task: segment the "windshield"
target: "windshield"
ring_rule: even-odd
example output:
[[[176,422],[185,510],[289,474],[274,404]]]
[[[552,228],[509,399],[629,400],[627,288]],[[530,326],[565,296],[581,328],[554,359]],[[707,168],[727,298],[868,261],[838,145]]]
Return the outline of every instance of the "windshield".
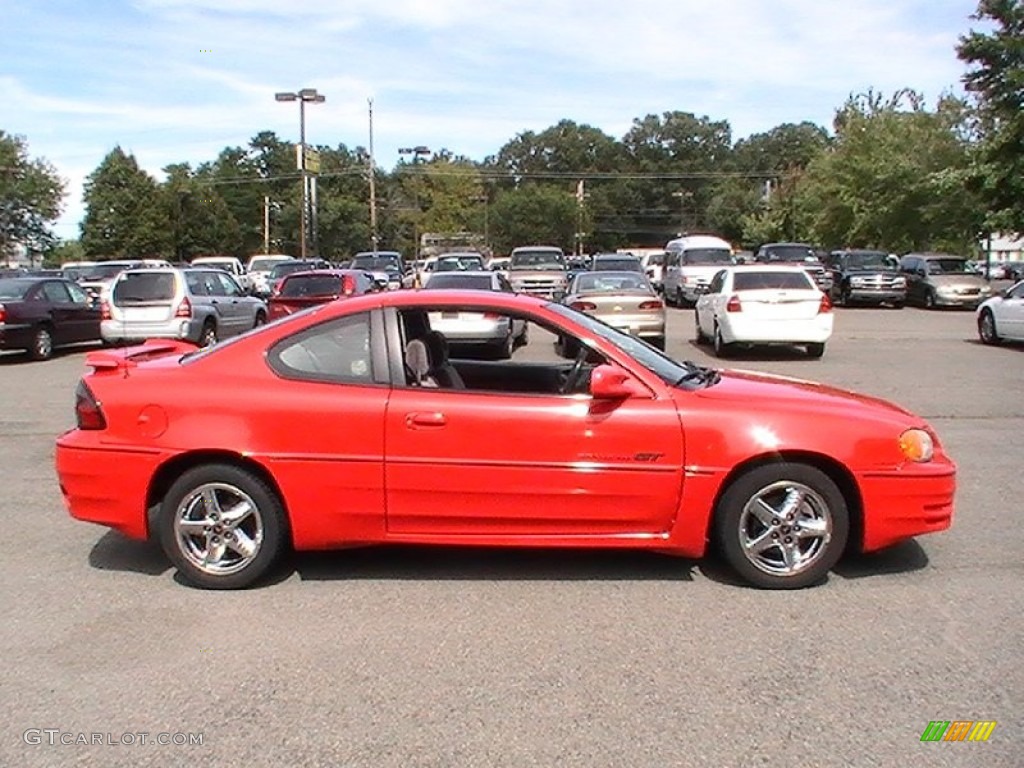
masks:
[[[127,272],[116,282],[113,292],[113,301],[117,303],[138,303],[154,301],[166,301],[172,299],[176,292],[176,286],[175,273],[169,271],[160,273],[148,272]]]
[[[488,275],[462,275],[455,273],[444,273],[432,277],[424,288],[429,289],[459,289],[492,290],[492,278]]]
[[[302,297],[331,297],[341,295],[341,277],[336,275],[299,275],[288,278],[282,285],[279,296],[287,298]]]
[[[662,266],[664,263],[664,256],[663,252],[658,254],[652,254],[647,257],[646,262],[647,266]]]
[[[314,263],[299,261],[293,262],[281,262],[273,266],[270,272],[271,278],[278,278],[294,272],[316,269],[317,265]]]
[[[737,291],[754,290],[793,290],[816,289],[807,274],[801,271],[745,271],[735,273],[733,277],[733,289]]]
[[[24,281],[13,279],[0,279],[0,299],[23,299],[28,290],[34,283],[30,281]]]
[[[673,360],[636,337],[616,329],[587,314],[562,304],[551,303],[546,306],[556,313],[574,321],[611,343],[645,368],[656,375],[667,384],[698,388],[713,383],[718,380],[709,374],[707,378],[698,375],[703,369],[693,363]]]
[[[63,275],[68,279],[77,281],[90,273],[95,268],[92,266],[69,266],[61,268]]]
[[[610,293],[630,291],[637,291],[650,292],[649,286],[642,274],[625,274],[619,273],[595,274],[591,273],[578,276],[575,285],[575,292],[580,293],[588,292],[605,293]]]
[[[105,280],[116,276],[126,269],[130,268],[133,264],[117,263],[111,263],[107,264],[103,264],[90,268],[88,272],[85,276],[87,280]]]
[[[250,272],[270,272],[276,264],[282,263],[282,259],[255,258],[251,261],[249,269]]]
[[[453,257],[439,257],[436,262],[433,270],[437,272],[454,271],[472,271],[481,270],[485,269],[482,257],[472,256],[463,256]]]
[[[820,263],[820,260],[815,253],[810,247],[801,245],[776,245],[766,249],[766,258],[760,259],[762,261],[774,262],[805,263]]]
[[[602,258],[594,261],[593,269],[596,271],[631,271],[642,272],[642,267],[638,260],[634,258]]]
[[[396,257],[382,256],[358,256],[353,259],[351,263],[351,268],[372,271],[378,271],[397,272],[401,270]]]
[[[510,264],[510,270],[528,270],[539,269],[543,270],[566,269],[565,257],[560,250],[525,250],[512,253]]]
[[[696,248],[683,251],[682,256],[682,263],[688,265],[729,265],[734,263],[731,252],[727,249],[721,248]]]
[[[969,272],[966,261],[956,258],[950,258],[946,259],[942,259],[928,260],[927,265],[928,274],[936,275],[951,274],[964,274]]]
[[[857,252],[848,254],[847,261],[847,266],[851,268],[857,268],[876,267],[886,269],[893,269],[893,266],[889,258],[888,254],[881,252]]]

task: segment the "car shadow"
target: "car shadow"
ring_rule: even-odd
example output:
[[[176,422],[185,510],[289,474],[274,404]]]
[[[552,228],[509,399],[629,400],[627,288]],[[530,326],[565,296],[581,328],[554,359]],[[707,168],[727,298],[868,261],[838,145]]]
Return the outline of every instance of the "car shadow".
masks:
[[[836,574],[846,579],[858,579],[875,576],[909,573],[926,568],[930,562],[926,552],[916,540],[911,539],[876,552],[868,553],[847,553],[833,569]]]
[[[54,360],[104,348],[98,343],[86,342],[84,343],[61,347],[54,350],[49,360]],[[5,350],[0,353],[0,365],[36,364],[48,362],[47,360],[37,361],[32,359],[27,351],[19,350]]]
[[[513,548],[379,546],[330,552],[308,552],[291,554],[288,564],[303,580],[318,581],[365,579],[438,581],[443,580],[520,581],[692,581],[697,561],[642,551],[602,550],[578,550]]]
[[[725,357],[716,357],[711,344],[699,344],[695,339],[691,339],[687,342],[691,348],[698,350],[715,360],[720,361],[723,365],[735,360],[746,361],[774,361],[811,360],[803,347],[782,345],[776,346],[733,347]]]
[[[964,343],[980,347],[987,347],[995,349],[1003,349],[1020,352],[1024,352],[1024,342],[1002,340],[997,344],[986,344],[976,337],[972,338],[967,338],[963,339]]]
[[[99,539],[90,551],[88,560],[91,567],[99,570],[131,572],[154,576],[159,576],[170,570],[172,566],[156,542],[131,539],[111,529]]]

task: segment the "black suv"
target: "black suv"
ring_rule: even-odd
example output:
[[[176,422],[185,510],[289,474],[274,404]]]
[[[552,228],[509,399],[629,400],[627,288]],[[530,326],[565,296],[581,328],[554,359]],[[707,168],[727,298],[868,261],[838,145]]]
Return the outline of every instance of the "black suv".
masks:
[[[825,267],[818,255],[810,245],[799,243],[767,243],[760,246],[753,258],[756,263],[799,266],[809,273],[823,292],[829,293],[832,286],[832,278],[830,273]]]
[[[831,273],[832,278],[831,297],[835,303],[845,306],[859,303],[876,305],[889,304],[896,308],[903,308],[907,297],[907,279],[900,273],[898,259],[884,252],[872,250],[840,250],[831,252],[826,259],[826,267]]]

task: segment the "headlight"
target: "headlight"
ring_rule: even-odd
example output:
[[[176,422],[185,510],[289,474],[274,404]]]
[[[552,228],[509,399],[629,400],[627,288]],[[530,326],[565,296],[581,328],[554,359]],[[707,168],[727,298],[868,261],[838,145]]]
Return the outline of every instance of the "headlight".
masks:
[[[934,445],[932,438],[926,430],[916,428],[907,430],[900,435],[899,442],[900,451],[908,460],[921,463],[930,461],[933,457]]]
[[[902,277],[898,277],[893,280],[894,287],[901,288],[906,286],[906,279]]]
[[[941,286],[937,288],[937,293],[944,295],[953,295],[957,293],[957,289],[955,287],[945,286]]]
[[[850,281],[851,286],[856,287],[862,287],[866,284],[864,278],[857,277],[853,277]]]

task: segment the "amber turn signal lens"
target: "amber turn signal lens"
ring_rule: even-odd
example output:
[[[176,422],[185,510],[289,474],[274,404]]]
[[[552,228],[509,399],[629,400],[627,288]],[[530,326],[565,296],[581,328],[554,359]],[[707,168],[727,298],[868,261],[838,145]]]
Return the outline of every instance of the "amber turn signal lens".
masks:
[[[926,462],[931,460],[933,456],[934,446],[932,438],[924,429],[910,429],[901,434],[899,441],[900,450],[907,459],[916,462]]]

